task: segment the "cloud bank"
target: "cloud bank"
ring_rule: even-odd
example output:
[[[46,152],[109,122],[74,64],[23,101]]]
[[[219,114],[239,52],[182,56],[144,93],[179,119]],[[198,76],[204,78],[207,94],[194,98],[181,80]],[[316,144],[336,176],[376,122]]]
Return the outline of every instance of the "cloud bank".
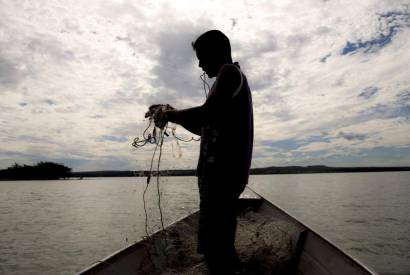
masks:
[[[2,1],[0,12],[0,94],[0,167],[4,168],[16,162],[28,164],[43,160],[62,162],[77,170],[123,169],[144,169],[148,167],[153,148],[133,150],[130,145],[134,137],[140,135],[147,123],[143,117],[148,105],[155,103],[169,103],[179,109],[201,104],[204,100],[202,84],[191,42],[204,31],[216,28],[226,33],[231,39],[234,59],[239,61],[248,78],[253,92],[255,119],[255,143],[253,166],[322,164],[338,166],[385,165],[410,165],[410,82],[409,78],[410,12],[408,1],[319,1],[228,1],[216,6],[213,1],[103,1],[48,1],[40,4],[17,1]],[[181,158],[175,140],[165,143],[163,168],[194,168],[198,157],[198,143],[180,144]],[[176,131],[187,138],[193,136],[179,127]]]

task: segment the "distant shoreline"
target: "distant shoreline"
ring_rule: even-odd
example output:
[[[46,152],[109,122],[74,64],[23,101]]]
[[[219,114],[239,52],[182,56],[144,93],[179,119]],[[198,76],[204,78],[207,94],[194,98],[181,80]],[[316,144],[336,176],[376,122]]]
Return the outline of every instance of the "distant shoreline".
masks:
[[[268,175],[291,174],[304,174],[327,173],[349,173],[372,172],[397,172],[410,171],[410,166],[398,167],[330,167],[322,165],[318,165],[314,166],[290,166],[276,167],[252,168],[250,172],[251,175]],[[18,179],[4,178],[0,178],[0,181],[20,181],[43,180],[68,180],[95,177],[144,177],[148,176],[149,172],[144,170],[140,171],[120,170],[103,170],[99,171],[86,171],[72,172],[65,177],[57,178],[22,178]],[[160,170],[160,176],[196,176],[196,169],[178,169],[176,170]],[[152,171],[152,175],[156,176],[156,171]]]
[[[410,171],[410,167],[331,167],[318,165],[316,166],[295,166],[275,167],[253,168],[250,170],[251,175],[285,174],[301,174],[324,173],[347,173],[370,172],[391,172]],[[149,173],[149,171],[124,171],[111,170],[107,171],[92,171],[72,172],[71,177],[81,178],[88,177],[146,177]],[[194,169],[187,169],[183,170],[164,170],[160,171],[160,175],[165,176],[195,176],[196,170]],[[156,170],[152,173],[156,174]]]

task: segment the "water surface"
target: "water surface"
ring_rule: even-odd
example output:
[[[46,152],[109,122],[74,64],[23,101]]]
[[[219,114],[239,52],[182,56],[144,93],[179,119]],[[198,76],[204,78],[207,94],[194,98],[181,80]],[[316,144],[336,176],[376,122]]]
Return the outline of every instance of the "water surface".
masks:
[[[145,214],[143,210],[142,194],[145,186],[145,178],[96,178],[80,180],[0,182],[0,274],[73,274],[114,252],[138,240],[145,235]],[[384,274],[410,274],[410,220],[409,216],[410,202],[410,172],[393,172],[389,173],[363,173],[276,175],[252,176],[250,186],[266,198],[287,211],[377,272]],[[196,210],[198,203],[196,177],[169,177],[162,178],[160,188],[164,221],[168,224]],[[147,208],[149,216],[148,229],[151,232],[160,228],[156,183],[154,179],[151,183],[146,196]]]
[[[96,179],[48,181],[30,181],[0,182],[0,274],[73,274],[119,249],[123,248],[139,239],[145,235],[145,215],[143,210],[142,195],[145,185],[145,178],[95,178]],[[197,198],[196,179],[192,177],[174,177],[162,179],[161,188],[163,195],[163,207],[165,223],[169,223],[190,213],[197,208]],[[146,199],[149,216],[149,231],[152,232],[160,228],[157,194],[155,180],[150,186],[147,193]]]

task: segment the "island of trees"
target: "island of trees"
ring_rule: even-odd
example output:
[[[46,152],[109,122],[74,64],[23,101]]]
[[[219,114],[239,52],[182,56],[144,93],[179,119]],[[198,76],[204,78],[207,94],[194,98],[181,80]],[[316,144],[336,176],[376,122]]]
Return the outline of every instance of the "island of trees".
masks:
[[[71,177],[71,168],[64,166],[64,165],[51,162],[40,162],[32,166],[30,165],[20,165],[16,163],[12,166],[6,169],[0,170],[0,180],[49,180],[67,178]]]

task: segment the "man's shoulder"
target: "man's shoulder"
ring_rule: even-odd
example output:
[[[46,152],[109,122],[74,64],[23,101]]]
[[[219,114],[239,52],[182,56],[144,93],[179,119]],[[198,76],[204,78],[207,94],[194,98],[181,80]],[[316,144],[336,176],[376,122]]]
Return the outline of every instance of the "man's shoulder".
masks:
[[[230,85],[234,84],[235,87],[237,87],[241,81],[242,76],[242,72],[240,70],[236,65],[232,64],[224,64],[220,70],[218,77],[219,80],[224,82],[227,81]]]
[[[239,67],[237,65],[233,64],[224,64],[221,69],[221,75],[222,73],[225,74],[237,74],[241,72]]]

